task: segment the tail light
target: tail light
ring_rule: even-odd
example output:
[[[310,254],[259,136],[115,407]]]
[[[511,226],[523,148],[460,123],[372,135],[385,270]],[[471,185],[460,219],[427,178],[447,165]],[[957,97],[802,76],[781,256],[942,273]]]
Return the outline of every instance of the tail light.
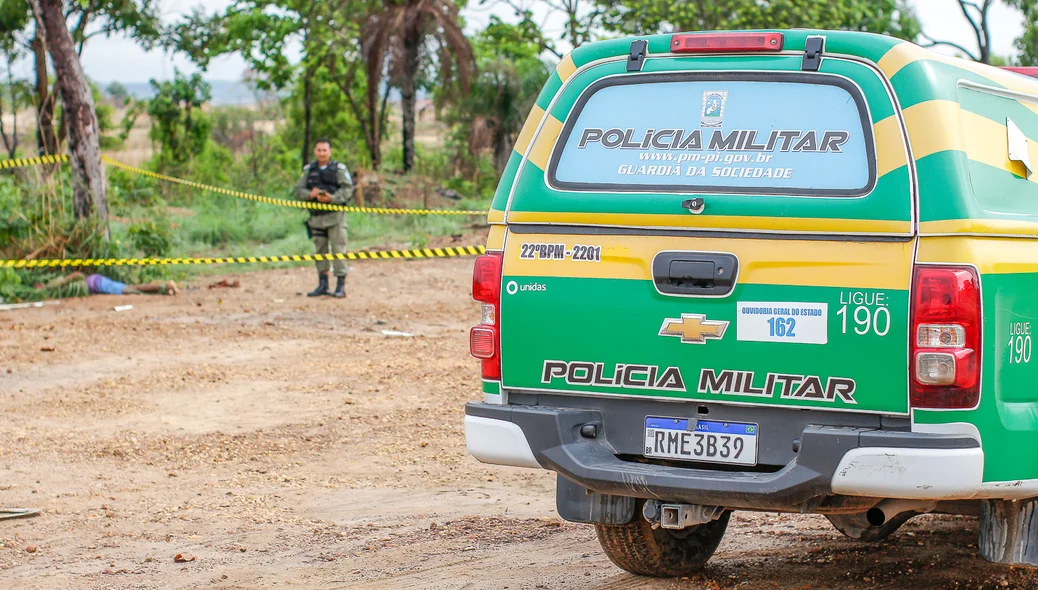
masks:
[[[501,376],[499,316],[502,274],[502,253],[492,252],[477,258],[474,265],[472,291],[474,299],[482,304],[480,325],[472,328],[470,332],[470,354],[482,361],[482,378],[490,380],[499,380]]]
[[[700,33],[684,34],[676,34],[672,36],[671,51],[675,53],[723,53],[773,51],[781,51],[783,47],[784,37],[782,33],[763,33],[737,32],[733,33],[705,34]]]
[[[981,333],[982,325],[979,278],[974,268],[954,266],[916,266],[913,279],[911,333],[911,364],[910,371],[912,379],[911,402],[913,408],[962,409],[975,407],[979,401],[981,354]]]

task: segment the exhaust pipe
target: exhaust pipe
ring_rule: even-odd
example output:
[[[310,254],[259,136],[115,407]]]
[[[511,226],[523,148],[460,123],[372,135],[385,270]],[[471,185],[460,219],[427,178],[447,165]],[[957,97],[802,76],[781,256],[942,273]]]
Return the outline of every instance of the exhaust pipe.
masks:
[[[885,524],[900,514],[907,512],[927,513],[933,511],[936,507],[936,502],[928,502],[916,500],[888,499],[882,501],[866,512],[866,520],[871,526],[879,527]]]

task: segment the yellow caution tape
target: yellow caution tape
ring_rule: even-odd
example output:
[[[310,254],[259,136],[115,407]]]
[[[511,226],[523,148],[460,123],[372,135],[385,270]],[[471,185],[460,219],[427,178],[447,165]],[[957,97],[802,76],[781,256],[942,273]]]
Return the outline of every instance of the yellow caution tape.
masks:
[[[485,246],[473,246],[447,247],[402,250],[362,251],[333,254],[318,254],[206,258],[132,258],[110,259],[52,259],[30,260],[0,260],[0,268],[19,268],[90,267],[113,266],[238,264],[284,262],[306,262],[340,260],[409,259],[425,259],[430,258],[472,256],[486,253]]]
[[[68,155],[48,155],[40,157],[0,160],[0,169],[7,169],[34,166],[45,164],[51,164],[64,163],[68,161]]]
[[[419,209],[364,207],[338,205],[306,201],[273,198],[209,185],[162,174],[126,164],[107,156],[102,156],[102,160],[109,165],[137,174],[155,179],[243,199],[255,201],[273,205],[315,210],[336,211],[398,215],[486,215],[488,211],[478,210]],[[64,163],[68,161],[68,155],[56,155],[30,158],[23,158],[8,160],[0,160],[0,169],[16,168],[48,164]]]

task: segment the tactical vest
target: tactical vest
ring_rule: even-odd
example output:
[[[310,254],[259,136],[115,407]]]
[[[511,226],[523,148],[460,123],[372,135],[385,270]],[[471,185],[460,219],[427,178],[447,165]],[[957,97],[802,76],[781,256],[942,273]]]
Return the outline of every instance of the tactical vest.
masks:
[[[339,189],[339,185],[337,179],[337,174],[339,167],[339,163],[331,159],[322,171],[319,164],[315,161],[309,164],[309,169],[307,179],[307,188],[311,189],[316,187],[330,194],[334,194]],[[333,211],[314,210],[310,210],[311,216],[324,215]]]

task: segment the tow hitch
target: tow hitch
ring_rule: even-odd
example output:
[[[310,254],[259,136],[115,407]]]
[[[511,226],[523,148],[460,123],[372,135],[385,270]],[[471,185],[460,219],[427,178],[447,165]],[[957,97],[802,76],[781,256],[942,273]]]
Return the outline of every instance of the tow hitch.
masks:
[[[723,507],[685,504],[665,504],[655,500],[647,500],[643,506],[643,516],[651,525],[653,529],[661,527],[666,529],[679,530],[700,525],[716,520],[722,516],[725,510]]]

